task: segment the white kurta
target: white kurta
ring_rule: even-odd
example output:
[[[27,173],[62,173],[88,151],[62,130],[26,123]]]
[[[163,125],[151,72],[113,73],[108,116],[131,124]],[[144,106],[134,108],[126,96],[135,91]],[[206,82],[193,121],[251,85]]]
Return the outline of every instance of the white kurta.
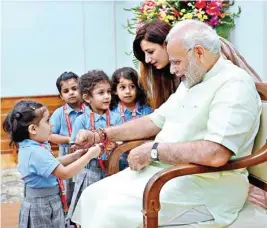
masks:
[[[235,66],[229,61],[220,58],[214,66],[205,76],[204,80],[199,84],[189,89],[185,89],[184,85],[180,85],[176,92],[158,109],[150,115],[151,120],[162,129],[154,141],[165,143],[207,140],[219,143],[230,149],[234,154],[231,159],[245,156],[251,153],[254,139],[258,129],[261,110],[261,102],[252,79],[246,72]],[[160,195],[161,209],[159,214],[160,224],[170,220],[190,209],[204,204],[215,220],[206,223],[205,227],[222,227],[230,224],[235,220],[247,197],[248,189],[247,170],[240,170],[188,176],[176,178],[168,182],[163,188]],[[90,186],[83,192],[76,209],[72,220],[82,225],[82,228],[121,228],[134,228],[142,224],[142,201],[143,191],[147,182],[153,175],[168,165],[161,163],[153,163],[142,171],[136,172],[127,169],[117,174],[100,181]]]

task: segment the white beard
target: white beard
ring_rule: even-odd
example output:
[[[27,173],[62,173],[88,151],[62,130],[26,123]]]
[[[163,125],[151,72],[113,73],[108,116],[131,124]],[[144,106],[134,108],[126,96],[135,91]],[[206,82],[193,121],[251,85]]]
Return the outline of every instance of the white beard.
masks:
[[[193,56],[189,56],[189,61],[187,69],[185,75],[185,80],[183,80],[184,85],[188,88],[190,88],[201,82],[203,78],[206,73],[206,70],[199,66],[196,62],[194,57]]]

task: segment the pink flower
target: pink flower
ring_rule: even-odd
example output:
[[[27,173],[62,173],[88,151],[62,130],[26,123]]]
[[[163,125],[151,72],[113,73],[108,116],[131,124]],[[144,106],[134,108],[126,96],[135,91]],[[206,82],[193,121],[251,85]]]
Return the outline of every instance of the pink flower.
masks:
[[[216,3],[218,7],[222,7],[223,1],[224,0],[212,0],[212,2]]]
[[[211,2],[207,4],[206,9],[206,13],[211,16],[220,16],[221,12],[221,6],[220,8],[217,4],[217,2]]]
[[[151,9],[155,7],[156,5],[156,3],[152,0],[147,0],[144,4],[143,6],[145,7],[145,5],[147,9]]]
[[[208,22],[209,25],[213,27],[214,27],[219,24],[219,17],[217,16],[213,16]]]
[[[138,32],[142,27],[145,23],[143,22],[139,22],[136,27],[136,35]]]
[[[202,8],[202,9],[205,8],[206,4],[206,1],[202,0],[197,0],[195,4],[195,7],[199,9]]]

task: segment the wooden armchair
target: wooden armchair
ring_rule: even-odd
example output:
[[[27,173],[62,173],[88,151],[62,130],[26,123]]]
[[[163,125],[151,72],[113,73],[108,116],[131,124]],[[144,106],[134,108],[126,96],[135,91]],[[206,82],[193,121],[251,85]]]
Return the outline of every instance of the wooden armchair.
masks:
[[[266,143],[267,135],[267,101],[263,101],[263,111],[261,117],[261,121],[260,128],[255,141],[253,151],[251,155],[233,161],[229,161],[226,165],[218,168],[209,167],[191,164],[179,165],[171,167],[157,173],[150,179],[145,188],[143,195],[143,227],[148,228],[153,228],[158,227],[158,213],[160,209],[160,203],[159,198],[160,192],[164,184],[170,180],[177,177],[187,175],[205,173],[222,171],[231,170],[249,167],[249,179],[250,183],[262,189],[267,193],[267,141]],[[120,156],[123,152],[128,151],[149,140],[138,140],[136,141],[132,141],[126,142],[118,146],[110,156],[108,171],[109,175],[114,174],[120,170],[118,165]],[[246,213],[246,217],[250,217],[250,213]],[[253,217],[253,212],[251,216]]]

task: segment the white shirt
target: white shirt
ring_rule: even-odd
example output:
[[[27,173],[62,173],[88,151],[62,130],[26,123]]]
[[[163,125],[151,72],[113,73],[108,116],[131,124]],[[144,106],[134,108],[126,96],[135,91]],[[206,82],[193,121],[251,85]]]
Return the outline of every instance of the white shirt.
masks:
[[[161,107],[150,114],[150,118],[156,125],[162,129],[155,139],[158,142],[184,142],[204,140],[212,141],[220,144],[231,150],[234,154],[231,159],[245,156],[250,154],[251,152],[255,136],[258,132],[261,110],[261,101],[251,77],[243,70],[237,67],[227,60],[220,58],[211,70],[205,76],[202,82],[188,89],[181,83],[177,90]]]
[[[206,74],[202,82],[188,89],[181,83],[176,92],[159,108],[149,115],[151,119],[156,125],[162,129],[156,137],[154,141],[165,143],[190,142],[207,140],[221,144],[233,152],[231,160],[248,155],[251,153],[255,137],[259,128],[261,109],[261,101],[255,87],[253,79],[243,70],[239,68],[227,60],[220,58],[210,71]],[[237,216],[237,212],[241,210],[246,198],[244,195],[248,189],[247,172],[246,168],[237,170],[188,176],[192,183],[180,178],[179,183],[184,181],[183,189],[186,189],[182,198],[186,199],[186,194],[190,194],[189,191],[202,196],[202,199],[198,198],[194,199],[194,203],[204,202],[208,209],[214,217],[217,224],[230,224]],[[161,162],[153,162],[153,166],[163,167],[170,166]],[[221,205],[222,199],[227,199],[232,202],[231,204]],[[225,182],[226,175],[230,178]],[[179,201],[183,200],[180,196]]]

